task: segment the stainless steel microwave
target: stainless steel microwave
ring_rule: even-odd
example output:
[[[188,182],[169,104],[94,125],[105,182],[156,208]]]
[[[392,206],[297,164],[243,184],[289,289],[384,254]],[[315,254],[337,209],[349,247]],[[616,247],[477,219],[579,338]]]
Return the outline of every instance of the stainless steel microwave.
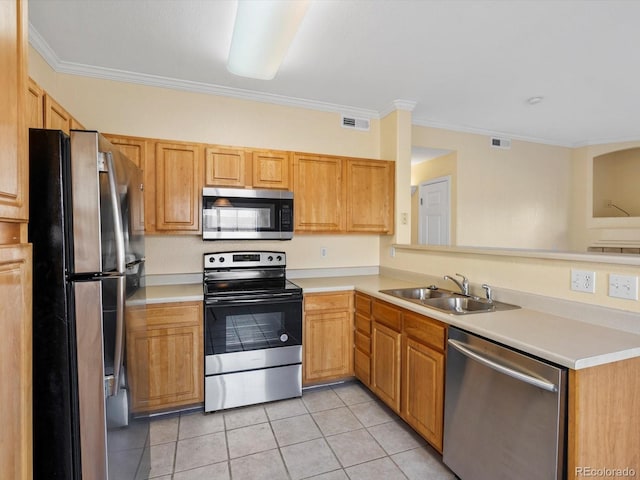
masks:
[[[292,192],[283,190],[266,190],[223,188],[210,188],[204,187],[203,193],[202,230],[204,240],[266,239],[277,240],[290,240],[293,236],[293,218],[294,213]]]

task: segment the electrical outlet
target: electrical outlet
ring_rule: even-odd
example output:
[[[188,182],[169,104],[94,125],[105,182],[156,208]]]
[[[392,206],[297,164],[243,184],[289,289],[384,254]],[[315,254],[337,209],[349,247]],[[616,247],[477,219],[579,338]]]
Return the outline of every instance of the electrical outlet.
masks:
[[[321,247],[320,254],[322,258],[327,257],[327,248],[325,247]]]
[[[609,274],[609,289],[608,296],[613,297],[634,300],[638,300],[638,277],[636,276],[621,275],[615,274]]]
[[[408,221],[408,213],[406,212],[402,212],[401,215],[401,224],[403,225],[407,225]]]
[[[571,290],[589,293],[595,293],[595,272],[591,271],[585,271],[581,270],[571,269]]]

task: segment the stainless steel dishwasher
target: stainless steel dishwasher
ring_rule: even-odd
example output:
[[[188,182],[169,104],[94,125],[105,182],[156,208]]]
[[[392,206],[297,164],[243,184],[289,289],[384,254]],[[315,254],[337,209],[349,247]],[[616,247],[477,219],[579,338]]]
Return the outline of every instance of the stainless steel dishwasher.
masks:
[[[445,464],[462,480],[511,480],[515,479],[538,480],[561,480],[564,474],[565,454],[566,383],[567,369],[555,366],[456,328],[450,327],[447,352],[443,458]]]

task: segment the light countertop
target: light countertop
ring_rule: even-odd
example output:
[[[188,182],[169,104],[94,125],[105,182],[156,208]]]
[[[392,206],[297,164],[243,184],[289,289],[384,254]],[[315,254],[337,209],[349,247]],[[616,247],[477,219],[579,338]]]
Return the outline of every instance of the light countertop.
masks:
[[[477,334],[560,365],[573,369],[581,369],[640,356],[640,335],[633,333],[525,308],[513,310],[463,315],[449,314],[381,293],[378,290],[395,288],[416,287],[416,283],[380,275],[308,278],[293,278],[293,282],[301,287],[305,293],[327,292],[345,290],[356,290],[371,296]],[[147,303],[158,303],[192,301],[203,301],[202,284],[184,284],[146,287]]]

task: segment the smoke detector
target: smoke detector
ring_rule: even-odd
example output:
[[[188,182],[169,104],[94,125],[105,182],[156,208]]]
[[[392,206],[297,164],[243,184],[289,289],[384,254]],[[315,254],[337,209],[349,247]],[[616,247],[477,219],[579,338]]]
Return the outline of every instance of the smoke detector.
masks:
[[[365,131],[368,131],[370,128],[370,123],[369,119],[363,118],[359,118],[343,115],[341,117],[341,125],[343,128],[347,128]]]

